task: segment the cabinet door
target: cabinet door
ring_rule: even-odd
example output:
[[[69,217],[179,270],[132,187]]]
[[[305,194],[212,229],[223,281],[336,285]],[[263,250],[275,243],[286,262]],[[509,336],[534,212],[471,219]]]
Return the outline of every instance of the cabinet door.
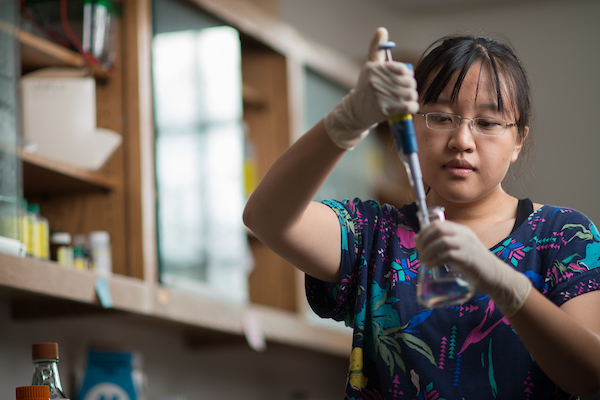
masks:
[[[0,236],[18,239],[18,215],[21,195],[20,190],[20,159],[18,155],[19,139],[17,117],[18,113],[17,92],[17,80],[19,69],[18,45],[16,35],[16,30],[18,14],[16,1],[0,1],[0,55],[0,105],[0,171],[3,171],[0,175]]]
[[[168,1],[155,1],[155,24],[152,44],[155,117],[155,130],[158,246],[161,283],[217,294],[232,299],[245,300],[247,296],[247,279],[244,267],[248,254],[246,233],[242,224],[244,135],[242,122],[241,53],[239,32],[233,28],[212,20],[200,11],[192,9],[183,13],[184,4]],[[192,21],[186,25],[185,18]]]

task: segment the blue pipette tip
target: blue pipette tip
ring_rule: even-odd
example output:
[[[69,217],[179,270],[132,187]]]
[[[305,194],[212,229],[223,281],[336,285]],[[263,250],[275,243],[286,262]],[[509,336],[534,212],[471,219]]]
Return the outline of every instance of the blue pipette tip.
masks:
[[[395,42],[389,41],[387,42],[385,42],[379,45],[379,50],[389,50],[395,48],[396,46]]]

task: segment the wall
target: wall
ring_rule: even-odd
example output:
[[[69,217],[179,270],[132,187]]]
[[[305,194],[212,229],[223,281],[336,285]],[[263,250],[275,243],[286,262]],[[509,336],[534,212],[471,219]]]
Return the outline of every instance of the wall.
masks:
[[[536,202],[573,207],[585,213],[600,225],[600,207],[598,203],[600,188],[596,174],[596,160],[600,142],[600,137],[594,115],[598,113],[600,85],[596,70],[600,62],[600,54],[597,50],[597,41],[600,36],[600,25],[596,22],[600,11],[600,2],[591,0],[507,2],[497,1],[495,6],[484,1],[482,6],[440,7],[425,10],[414,8],[403,11],[386,8],[379,2],[359,0],[304,0],[300,2],[292,0],[281,0],[280,17],[307,36],[358,60],[363,58],[374,28],[385,25],[390,31],[390,39],[398,43],[398,53],[418,54],[431,42],[442,36],[459,31],[498,33],[509,39],[517,50],[530,74],[534,98],[534,119],[531,138],[536,142],[529,169],[512,192],[518,196],[527,196]]]

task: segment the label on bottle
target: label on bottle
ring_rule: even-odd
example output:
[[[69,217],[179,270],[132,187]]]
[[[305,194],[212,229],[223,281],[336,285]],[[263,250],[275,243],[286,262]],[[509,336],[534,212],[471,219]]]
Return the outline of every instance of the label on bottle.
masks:
[[[107,399],[130,400],[137,400],[137,395],[132,373],[133,371],[133,354],[127,351],[91,350],[88,354],[88,359],[85,377],[79,394],[76,398],[84,400],[98,400]]]

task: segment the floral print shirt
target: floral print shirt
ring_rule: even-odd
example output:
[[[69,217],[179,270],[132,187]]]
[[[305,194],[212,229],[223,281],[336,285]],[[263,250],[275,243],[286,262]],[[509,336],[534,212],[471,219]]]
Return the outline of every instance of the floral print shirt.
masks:
[[[345,395],[345,399],[460,399],[569,399],[570,395],[558,388],[541,370],[523,345],[507,318],[502,315],[486,294],[478,291],[468,303],[439,309],[425,309],[416,302],[416,286],[419,261],[413,241],[418,227],[414,202],[399,209],[372,201],[323,201],[337,213],[342,230],[342,284],[331,284],[306,276],[307,297],[312,308],[321,317],[343,321],[353,329],[353,341]],[[592,222],[583,214],[572,209],[546,205],[529,215],[510,235],[490,249],[499,258],[528,277],[536,289],[558,306],[572,298],[600,288],[600,234]]]

